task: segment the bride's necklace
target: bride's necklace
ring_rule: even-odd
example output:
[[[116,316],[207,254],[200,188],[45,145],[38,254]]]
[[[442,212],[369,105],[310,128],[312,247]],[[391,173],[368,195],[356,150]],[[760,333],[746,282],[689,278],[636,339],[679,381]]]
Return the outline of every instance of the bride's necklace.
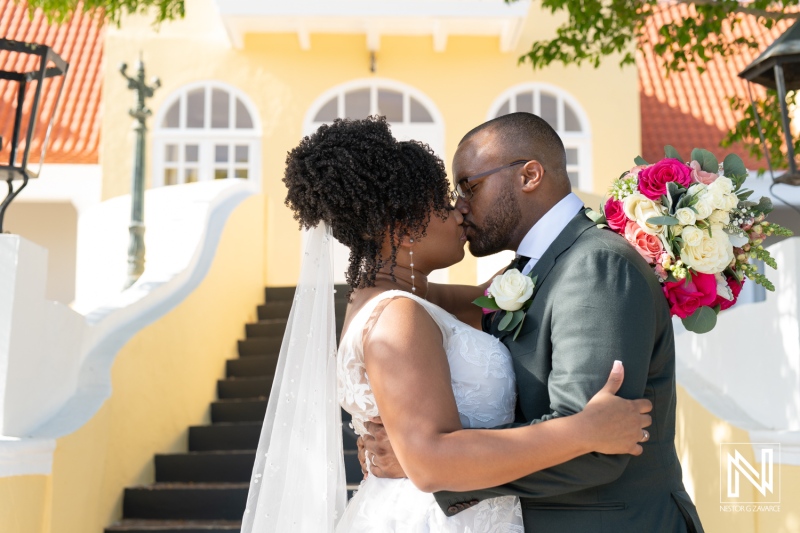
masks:
[[[426,300],[427,292],[427,278],[425,275],[419,276],[418,271],[414,271],[414,274],[409,274],[410,269],[404,266],[396,265],[394,271],[394,281],[392,275],[387,272],[379,271],[376,276],[376,284],[393,286],[398,290],[409,292]],[[416,282],[419,277],[423,279],[420,285],[425,288],[420,292]]]

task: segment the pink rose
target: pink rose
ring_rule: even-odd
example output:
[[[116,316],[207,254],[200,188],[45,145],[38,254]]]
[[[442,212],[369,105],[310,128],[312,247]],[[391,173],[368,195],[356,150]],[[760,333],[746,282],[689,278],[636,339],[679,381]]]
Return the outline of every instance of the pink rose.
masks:
[[[609,198],[604,207],[604,212],[608,226],[613,230],[620,233],[624,230],[628,220],[624,212],[622,201],[618,201],[613,198]]]
[[[664,251],[663,246],[658,236],[648,234],[642,230],[640,226],[635,222],[629,221],[625,227],[624,236],[626,239],[649,264],[654,264]]]
[[[692,171],[688,166],[676,159],[666,158],[653,165],[641,170],[638,177],[638,187],[640,192],[646,197],[654,201],[658,201],[660,197],[666,193],[666,184],[669,182],[675,182],[687,189],[691,184]]]
[[[729,308],[736,303],[744,283],[744,278],[740,283],[736,278],[731,276],[732,277],[727,277],[727,283],[733,295],[733,299],[729,300],[718,295],[716,301],[712,305],[712,307],[719,305],[721,311]]]
[[[665,282],[662,288],[670,306],[671,314],[685,319],[701,306],[713,306],[717,298],[716,279],[714,275],[692,272],[691,282],[687,279],[674,282]]]
[[[693,160],[690,162],[691,172],[691,176],[693,181],[698,183],[702,183],[706,185],[710,185],[712,183],[718,178],[718,174],[703,171],[699,162]]]

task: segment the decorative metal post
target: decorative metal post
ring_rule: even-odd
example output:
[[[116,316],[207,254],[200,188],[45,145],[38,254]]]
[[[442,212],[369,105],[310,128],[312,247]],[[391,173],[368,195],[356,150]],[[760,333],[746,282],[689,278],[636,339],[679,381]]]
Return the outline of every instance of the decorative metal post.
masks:
[[[45,151],[69,64],[48,46],[5,39],[0,39],[0,57],[5,58],[0,68],[0,79],[18,84],[14,101],[14,121],[10,142],[5,142],[0,135],[0,179],[7,182],[8,194],[0,204],[0,233],[3,233],[3,219],[7,208],[32,178],[37,178],[40,173],[45,155]],[[43,94],[56,91],[55,104],[51,107],[49,116],[39,116],[40,105]],[[38,152],[38,169],[32,169],[29,160],[32,147]],[[44,139],[40,143],[35,134],[37,127],[46,127]],[[21,180],[22,184],[15,189],[12,182]]]
[[[132,177],[132,185],[131,196],[132,200],[131,219],[129,227],[128,270],[128,277],[124,288],[131,287],[144,271],[145,255],[144,233],[145,229],[143,212],[144,194],[144,175],[146,120],[151,114],[151,110],[146,107],[145,99],[153,96],[155,90],[160,87],[160,81],[157,77],[152,80],[152,85],[148,86],[145,81],[145,69],[141,56],[136,66],[137,70],[135,76],[128,76],[127,71],[127,64],[123,63],[120,67],[120,73],[128,80],[128,88],[136,91],[136,106],[129,110],[129,114],[135,119],[134,128],[136,132],[136,139]]]

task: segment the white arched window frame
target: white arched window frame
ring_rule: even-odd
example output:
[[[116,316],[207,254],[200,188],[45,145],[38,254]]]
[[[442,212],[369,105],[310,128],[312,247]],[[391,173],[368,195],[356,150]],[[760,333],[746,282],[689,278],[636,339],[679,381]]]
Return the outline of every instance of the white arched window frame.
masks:
[[[417,140],[428,143],[438,156],[444,159],[444,120],[435,103],[422,92],[406,84],[385,78],[367,78],[347,82],[334,87],[319,96],[309,108],[304,121],[303,134],[307,135],[314,132],[320,125],[331,122],[336,118],[362,119],[369,115],[385,115],[392,128],[393,135],[399,140]]]
[[[155,116],[153,135],[153,187],[158,186],[233,178],[246,179],[260,189],[261,159],[261,125],[257,110],[245,93],[234,87],[218,81],[203,81],[185,85],[173,92],[162,104]]]
[[[530,112],[547,120],[563,140],[567,156],[567,170],[573,187],[588,192],[593,192],[591,130],[588,118],[582,107],[576,99],[564,90],[554,85],[543,83],[525,83],[510,88],[501,94],[490,107],[487,119],[492,119],[505,114],[520,111]]]
[[[435,103],[423,93],[413,87],[393,80],[381,78],[367,78],[347,82],[334,87],[319,96],[309,108],[303,123],[303,135],[310,135],[323,124],[331,122],[337,118],[362,119],[369,115],[385,115],[391,126],[392,133],[397,140],[416,140],[427,143],[441,159],[445,159],[444,144],[445,137],[444,120]],[[335,282],[345,283],[344,273],[349,263],[349,251],[345,246],[337,242],[334,249]],[[446,270],[432,272],[429,278],[432,282],[445,283],[450,279]]]

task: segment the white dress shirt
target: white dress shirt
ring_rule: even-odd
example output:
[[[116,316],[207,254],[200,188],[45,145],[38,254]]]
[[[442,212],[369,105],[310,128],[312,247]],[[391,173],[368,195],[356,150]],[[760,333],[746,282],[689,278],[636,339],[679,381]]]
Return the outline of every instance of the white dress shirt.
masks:
[[[574,194],[570,193],[549,210],[529,231],[521,242],[516,255],[530,257],[530,261],[522,269],[522,274],[527,275],[534,267],[544,253],[575,216],[584,206],[583,201]]]

